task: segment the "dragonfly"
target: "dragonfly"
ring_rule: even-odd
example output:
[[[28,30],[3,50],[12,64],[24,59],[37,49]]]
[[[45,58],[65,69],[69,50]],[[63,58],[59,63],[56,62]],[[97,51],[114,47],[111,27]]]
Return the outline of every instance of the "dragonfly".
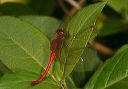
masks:
[[[49,61],[49,62],[44,72],[39,79],[36,80],[31,83],[32,87],[33,86],[39,83],[45,78],[48,73],[53,62],[56,57],[58,56],[59,52],[63,46],[64,43],[67,36],[67,33],[64,28],[59,28],[58,30],[57,28],[56,34],[57,34],[55,38],[51,41],[51,46],[50,44],[51,48],[50,46],[51,50],[50,56]]]
[[[53,62],[56,57],[58,56],[60,55],[58,55],[60,51],[64,45],[66,43],[64,43],[66,39],[68,36],[68,34],[64,28],[61,28],[57,29],[56,33],[56,37],[52,40],[50,45],[51,47],[50,46],[51,50],[50,56],[49,61],[49,62],[44,72],[39,79],[36,80],[31,83],[31,86],[33,86],[39,83],[45,78],[48,73]],[[75,41],[80,40],[82,39],[78,39],[74,36],[73,35],[73,40],[77,40]],[[92,26],[87,28],[89,30],[86,30],[87,32],[94,27]],[[80,32],[82,36],[82,33],[84,33],[84,32]],[[72,63],[70,62],[68,62],[71,63],[72,65],[73,61]]]

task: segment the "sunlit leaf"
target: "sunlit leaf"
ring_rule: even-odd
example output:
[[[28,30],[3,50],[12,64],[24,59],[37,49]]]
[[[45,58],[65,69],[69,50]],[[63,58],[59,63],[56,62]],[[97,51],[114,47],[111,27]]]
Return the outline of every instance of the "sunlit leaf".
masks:
[[[69,22],[67,26],[67,30],[69,33],[69,38],[66,43],[68,44],[67,47],[66,55],[65,60],[66,60],[64,72],[63,76],[65,77],[69,75],[72,71],[76,64],[79,60],[84,50],[84,49],[89,41],[91,39],[95,36],[92,35],[95,34],[96,31],[93,30],[93,27],[96,20],[96,17],[99,15],[106,3],[107,2],[101,2],[96,4],[90,5],[88,6],[79,11]]]
[[[98,69],[94,75],[87,84],[84,89],[128,89],[128,84],[127,86],[128,80],[128,45],[126,45],[122,47],[114,56],[109,59]]]

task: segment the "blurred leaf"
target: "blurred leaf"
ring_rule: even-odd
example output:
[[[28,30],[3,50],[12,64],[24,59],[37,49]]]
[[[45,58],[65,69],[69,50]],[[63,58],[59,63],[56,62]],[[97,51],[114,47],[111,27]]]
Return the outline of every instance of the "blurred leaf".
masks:
[[[6,3],[10,2],[14,3],[27,4],[29,0],[1,0],[0,3]]]
[[[100,29],[100,31],[98,35],[99,36],[106,36],[110,35],[115,34],[124,30],[123,27],[124,29],[122,21],[120,20],[122,19],[119,19],[115,18],[117,19],[113,18],[108,18],[106,17],[103,21],[98,23],[97,25],[97,29]],[[102,26],[98,27],[98,25],[101,25],[102,23]],[[99,16],[98,18],[100,18]]]
[[[52,81],[54,80],[48,79],[43,81],[39,84],[35,86],[31,87],[30,84],[32,80],[33,82],[36,77],[35,74],[31,73],[33,72],[22,71],[22,73],[20,70],[20,72],[9,74],[5,74],[0,80],[0,88],[3,89],[59,89],[58,85],[56,85],[56,82]]]
[[[24,15],[35,14],[30,8],[24,5],[16,3],[6,3],[1,5],[0,6],[0,14],[2,15],[6,15],[19,16]]]
[[[88,6],[79,11],[69,22],[67,26],[67,30],[69,30],[66,32],[69,32],[69,38],[66,43],[68,44],[67,47],[66,55],[65,60],[66,60],[64,72],[63,76],[66,77],[71,73],[76,64],[79,60],[84,50],[84,49],[91,38],[94,37],[93,35],[96,31],[93,30],[92,25],[93,27],[97,16],[99,15],[106,3],[107,2],[101,2],[96,4],[90,5]]]
[[[128,0],[122,0],[124,1],[120,0],[109,0],[108,5],[113,8],[113,9],[121,14],[128,20]]]
[[[98,69],[94,75],[87,84],[84,89],[128,89],[128,84],[127,86],[128,80],[128,45],[123,46],[120,50],[119,48],[119,50],[113,57],[109,59]]]
[[[1,78],[3,74],[0,70],[0,78]]]
[[[47,15],[51,15],[55,7],[55,1],[53,0],[37,0],[39,1],[34,0],[30,0],[29,6],[36,12],[40,14]]]
[[[71,74],[72,78],[74,81],[77,87],[83,87],[87,81],[88,81],[92,74],[102,62],[98,57],[96,50],[95,50],[91,48],[87,47],[84,51],[84,52],[81,58]],[[78,77],[79,76],[81,77]]]
[[[21,16],[20,19],[22,19],[22,20],[27,22],[39,29],[40,31],[44,33],[44,35],[46,35],[49,39],[53,39],[52,38],[55,34],[55,32],[59,27],[61,23],[62,22],[54,18],[45,16],[41,17],[43,16]]]

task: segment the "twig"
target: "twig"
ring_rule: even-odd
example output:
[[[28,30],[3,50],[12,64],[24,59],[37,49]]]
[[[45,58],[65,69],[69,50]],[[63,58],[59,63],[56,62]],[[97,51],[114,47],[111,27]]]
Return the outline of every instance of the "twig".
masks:
[[[62,0],[58,0],[58,3],[59,5],[63,10],[66,15],[69,16],[70,11],[69,13],[69,11],[64,4],[64,1]]]
[[[85,4],[85,0],[80,0],[78,2],[74,2],[77,3],[77,5],[79,5],[80,6],[80,8],[77,8],[77,6],[76,7],[75,6],[70,10],[70,13],[68,15],[64,16],[64,20],[67,20],[69,18],[69,16],[73,16],[76,12],[81,9],[81,7]],[[73,3],[72,2],[70,2],[71,5],[73,5]],[[69,0],[68,0],[69,1]],[[70,1],[71,1],[71,0]]]
[[[73,0],[65,0],[72,5],[74,7],[79,10],[80,8],[81,10],[81,8],[80,4]]]
[[[94,41],[95,42],[90,43],[92,44],[90,45],[98,51],[102,53],[107,56],[112,56],[114,53],[114,51],[107,47],[99,43]]]

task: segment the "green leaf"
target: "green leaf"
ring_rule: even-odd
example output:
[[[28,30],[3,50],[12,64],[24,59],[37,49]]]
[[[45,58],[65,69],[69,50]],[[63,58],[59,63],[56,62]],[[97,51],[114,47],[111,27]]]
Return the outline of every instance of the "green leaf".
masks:
[[[71,74],[72,78],[75,83],[77,87],[83,87],[88,80],[91,76],[93,72],[97,69],[98,66],[102,64],[102,62],[98,57],[96,50],[95,50],[91,48],[87,47],[84,51],[84,53],[83,53],[81,58],[75,67],[72,73]],[[79,77],[76,76],[81,76]]]
[[[1,61],[9,68],[13,71],[15,72],[16,71],[24,70],[29,71],[35,73],[41,74],[41,70],[43,69],[44,70],[49,60],[50,49],[49,42],[49,41],[40,31],[29,24],[25,23],[18,19],[12,17],[6,16],[2,16],[0,19],[0,54]]]
[[[27,22],[34,26],[40,30],[42,32],[50,39],[52,39],[52,38],[55,34],[55,32],[59,27],[61,23],[62,22],[54,18],[45,16],[21,16],[20,19],[22,19],[22,20]]]
[[[128,0],[122,0],[124,1],[120,0],[109,0],[108,5],[112,7],[113,9],[121,14],[127,19],[128,19]]]
[[[11,73],[12,71],[8,68],[7,67],[7,66],[2,63],[0,59],[0,70],[3,74],[7,73]]]
[[[36,12],[40,14],[47,15],[51,15],[55,7],[55,1],[53,0],[37,0],[39,1],[34,0],[30,0],[29,7],[30,7]]]
[[[0,10],[1,14],[0,12],[1,15],[6,15],[19,16],[24,15],[35,14],[33,10],[32,10],[26,6],[22,4],[14,3],[6,3],[1,5],[0,6]]]
[[[96,4],[90,5],[88,6],[79,11],[69,22],[66,29],[67,29],[67,32],[69,32],[69,39],[67,39],[67,48],[65,60],[66,60],[64,71],[64,72],[63,76],[66,77],[71,73],[76,64],[79,60],[84,50],[84,49],[89,41],[95,36],[92,35],[94,35],[96,31],[93,30],[92,25],[93,27],[97,16],[99,15],[106,3],[107,2],[101,2]]]
[[[45,16],[41,17],[43,16],[21,16],[20,18],[21,20],[26,22],[32,25],[37,28],[47,36],[50,40],[53,39],[53,38],[55,35],[56,30],[58,29],[62,22],[54,18]],[[62,63],[61,65],[59,59],[56,59],[54,63],[54,67],[53,68],[54,72],[52,74],[59,80],[61,80],[63,72],[62,73],[60,66],[61,68]]]
[[[41,31],[30,24],[26,22],[16,18],[8,16],[1,16],[0,19],[0,57],[2,62],[9,68],[14,72],[14,74],[10,74],[4,77],[0,80],[1,82],[0,88],[5,89],[18,89],[19,86],[22,89],[28,89],[26,85],[26,84],[30,84],[30,82],[34,81],[34,80],[39,78],[40,76],[44,71],[47,64],[49,60],[50,48],[49,44],[49,40],[44,35]],[[36,86],[32,87],[32,89],[43,89],[41,88],[50,89],[58,89],[63,86],[61,85],[57,85],[59,84],[58,77],[57,77],[52,73],[54,72],[49,72],[49,77],[48,77],[44,80],[48,82],[46,83],[49,83],[52,81],[56,83],[56,84],[53,85],[53,84],[46,86],[46,84],[45,82],[42,83]],[[19,78],[19,74],[16,73],[19,71],[23,71],[23,70],[28,73],[27,75],[30,79],[22,77],[25,74],[21,74],[20,77],[24,78],[23,79]],[[7,76],[11,76],[12,77],[7,77]],[[54,70],[57,71],[59,70]],[[30,75],[32,74],[33,76]],[[18,75],[18,79],[17,77]],[[36,77],[33,77],[34,76]]]
[[[39,84],[35,86],[31,87],[30,84],[33,80],[34,81],[35,78],[37,78],[37,76],[31,72],[24,71],[20,71],[20,72],[9,74],[5,74],[0,80],[0,88],[3,89],[59,89],[59,88],[55,81],[54,81],[49,78],[48,79],[43,81]]]
[[[94,75],[87,84],[84,89],[128,89],[128,84],[127,86],[128,80],[128,45],[126,45],[122,47],[113,57],[109,59],[98,69]]]

